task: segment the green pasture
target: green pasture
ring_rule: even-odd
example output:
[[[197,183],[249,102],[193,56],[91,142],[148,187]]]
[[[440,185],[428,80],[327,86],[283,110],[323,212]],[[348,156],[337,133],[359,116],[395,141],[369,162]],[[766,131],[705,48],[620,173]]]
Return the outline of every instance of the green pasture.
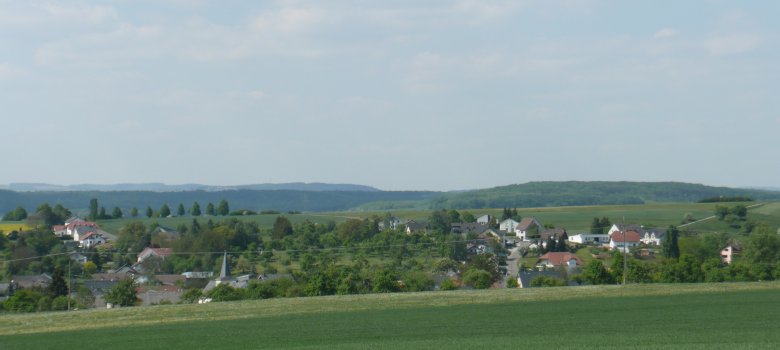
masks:
[[[605,286],[384,294],[262,300],[198,305],[177,305],[0,316],[0,342],[4,350],[64,348],[95,349],[325,349],[420,349],[443,348],[467,349],[478,348],[630,349],[773,349],[780,346],[780,333],[776,330],[780,318],[780,283],[697,284]]]

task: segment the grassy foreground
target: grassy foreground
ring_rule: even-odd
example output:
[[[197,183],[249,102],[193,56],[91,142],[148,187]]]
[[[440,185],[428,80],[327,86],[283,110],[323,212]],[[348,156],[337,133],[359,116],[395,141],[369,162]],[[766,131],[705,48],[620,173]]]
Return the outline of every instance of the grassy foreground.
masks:
[[[57,313],[0,316],[0,343],[3,349],[32,349],[55,348],[101,349],[306,348],[514,348],[549,347],[559,349],[612,348],[678,349],[775,348],[780,345],[780,311],[780,283],[736,283],[729,284],[655,285],[572,287],[542,289],[439,292],[284,299],[198,305],[180,305]]]

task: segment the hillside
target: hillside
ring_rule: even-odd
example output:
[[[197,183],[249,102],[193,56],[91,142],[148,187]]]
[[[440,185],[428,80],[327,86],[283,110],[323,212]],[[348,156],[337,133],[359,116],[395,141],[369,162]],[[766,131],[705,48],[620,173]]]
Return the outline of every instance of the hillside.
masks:
[[[380,190],[373,187],[361,185],[346,184],[308,183],[297,182],[293,183],[284,183],[274,184],[270,183],[229,186],[217,186],[197,184],[189,184],[169,185],[161,183],[126,183],[102,185],[96,184],[58,185],[39,183],[12,183],[6,186],[0,185],[0,189],[22,192],[47,192],[70,191],[141,191],[164,192],[197,191],[215,191],[238,190],[242,189],[251,190],[285,190],[308,191],[364,191],[375,192]]]
[[[0,320],[3,349],[62,348],[98,349],[289,348],[401,348],[409,349],[452,348],[698,348],[702,349],[769,348],[780,341],[780,334],[773,329],[780,319],[780,283],[693,284],[606,286],[382,294],[283,299],[217,303],[202,305],[178,305],[15,315],[4,315]],[[603,331],[620,329],[620,333],[593,330],[589,325],[595,321]]]
[[[755,200],[780,200],[780,192],[707,186],[698,184],[671,182],[592,182],[570,181],[568,182],[534,182],[459,193],[449,193],[438,196],[429,201],[429,208],[451,208],[458,209],[473,208],[534,207],[641,204],[659,202],[694,202],[707,197],[747,195]]]

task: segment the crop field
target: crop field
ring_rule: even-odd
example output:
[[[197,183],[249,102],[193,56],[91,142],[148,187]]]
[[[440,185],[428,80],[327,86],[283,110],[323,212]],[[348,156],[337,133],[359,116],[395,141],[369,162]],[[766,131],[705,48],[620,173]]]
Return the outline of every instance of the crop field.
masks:
[[[101,310],[0,316],[0,341],[3,349],[77,348],[82,349],[151,349],[342,348],[347,349],[516,348],[593,349],[599,348],[668,349],[771,349],[780,346],[780,332],[776,331],[780,318],[780,283],[697,284],[604,286],[383,294],[263,300],[199,305],[174,305]]]
[[[26,223],[22,222],[0,222],[0,231],[4,232],[6,234],[10,233],[10,232],[15,230],[18,231],[23,230],[27,230],[31,228]]]

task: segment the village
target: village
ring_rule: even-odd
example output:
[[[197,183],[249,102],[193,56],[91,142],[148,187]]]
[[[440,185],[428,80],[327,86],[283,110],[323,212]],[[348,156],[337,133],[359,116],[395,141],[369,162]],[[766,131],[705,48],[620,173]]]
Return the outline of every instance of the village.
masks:
[[[544,286],[540,281],[555,281],[556,285],[575,286],[588,283],[580,279],[568,278],[581,273],[584,266],[582,255],[577,254],[585,249],[596,259],[609,260],[611,251],[629,254],[639,259],[650,258],[659,253],[668,229],[645,227],[633,224],[626,225],[612,224],[605,233],[577,233],[570,236],[565,228],[550,228],[532,216],[516,220],[510,217],[500,221],[489,213],[476,218],[474,222],[449,222],[449,235],[463,238],[467,256],[487,254],[498,257],[502,279],[491,284],[493,288],[515,287],[526,288]],[[134,262],[100,271],[88,267],[91,257],[85,252],[99,248],[109,248],[116,236],[101,229],[98,223],[74,217],[51,228],[52,234],[70,248],[69,267],[78,265],[79,270],[91,269],[90,273],[75,277],[68,274],[68,286],[79,285],[79,289],[67,291],[71,297],[92,301],[91,307],[117,307],[104,299],[105,294],[122,281],[132,281],[140,306],[183,302],[182,294],[189,290],[197,291],[197,300],[190,298],[188,302],[210,303],[209,292],[221,284],[235,288],[246,288],[251,281],[268,281],[294,278],[291,273],[243,273],[233,276],[228,251],[223,252],[218,275],[213,271],[187,271],[176,274],[160,274],[162,265],[174,252],[171,247],[148,246],[138,253]],[[0,303],[18,290],[46,290],[54,278],[48,273],[36,275],[14,275],[9,282],[0,283]],[[403,235],[425,235],[430,229],[428,224],[409,220],[404,221],[389,214],[386,219],[377,223],[379,230],[388,230]],[[735,242],[722,248],[721,255],[722,263],[728,265],[741,249]],[[457,281],[456,286],[469,287],[460,280],[459,270],[455,269],[436,279],[434,290],[443,289],[440,284],[448,278]],[[176,238],[179,234],[173,229],[157,225],[150,234]],[[404,280],[397,280],[398,285],[404,285]]]

